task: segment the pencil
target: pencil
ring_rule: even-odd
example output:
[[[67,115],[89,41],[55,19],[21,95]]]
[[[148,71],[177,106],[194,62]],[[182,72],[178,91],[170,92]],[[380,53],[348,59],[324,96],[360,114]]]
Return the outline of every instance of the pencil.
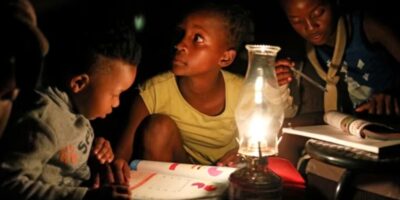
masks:
[[[322,90],[322,91],[327,92],[327,89],[320,84],[315,81],[308,76],[303,73],[302,72],[298,70],[293,67],[289,67],[292,71],[296,73],[302,77],[313,85],[317,87]]]

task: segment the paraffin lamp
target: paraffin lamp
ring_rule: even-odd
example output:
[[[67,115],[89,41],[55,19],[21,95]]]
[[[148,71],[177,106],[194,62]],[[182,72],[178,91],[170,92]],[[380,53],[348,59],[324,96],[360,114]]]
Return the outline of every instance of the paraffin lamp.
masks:
[[[241,95],[236,110],[235,116],[239,134],[239,153],[246,162],[246,166],[232,173],[230,177],[229,199],[281,199],[282,183],[281,178],[278,176],[267,167],[267,157],[278,154],[278,134],[282,125],[284,116],[281,98],[274,67],[276,56],[280,49],[278,46],[264,45],[245,45],[248,52],[248,66]]]

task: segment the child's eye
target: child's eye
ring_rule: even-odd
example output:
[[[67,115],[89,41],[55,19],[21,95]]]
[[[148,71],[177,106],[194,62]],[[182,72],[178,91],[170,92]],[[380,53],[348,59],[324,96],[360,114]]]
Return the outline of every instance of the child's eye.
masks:
[[[204,42],[204,38],[199,34],[195,34],[194,38],[194,42],[199,43],[200,43]]]
[[[293,24],[300,24],[301,22],[302,21],[298,18],[291,18],[289,19],[292,25]]]
[[[323,15],[325,11],[325,9],[321,8],[319,8],[313,11],[315,12],[312,13],[312,17],[316,18],[314,17],[319,17]]]

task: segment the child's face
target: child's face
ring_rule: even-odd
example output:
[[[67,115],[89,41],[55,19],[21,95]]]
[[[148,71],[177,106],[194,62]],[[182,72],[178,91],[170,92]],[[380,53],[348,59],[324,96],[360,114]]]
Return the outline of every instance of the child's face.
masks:
[[[105,118],[107,114],[111,113],[113,108],[119,107],[119,100],[120,94],[131,86],[135,80],[137,67],[120,60],[108,58],[101,56],[100,55],[92,68],[100,70],[89,73],[87,85],[83,89],[75,91],[72,86],[72,94],[74,102],[78,109],[78,111],[90,120],[98,118]]]
[[[301,35],[305,39],[314,45],[322,45],[327,43],[332,35],[335,29],[333,16],[332,10],[330,5],[327,1],[319,0],[282,0],[282,4],[290,23],[297,33]]]
[[[11,110],[13,103],[13,102],[16,98],[18,94],[18,89],[16,86],[15,79],[10,77],[9,81],[5,81],[5,85],[0,85],[0,139],[6,126]]]
[[[206,73],[210,71],[220,70],[221,65],[220,62],[224,54],[228,50],[227,37],[227,31],[225,27],[223,18],[211,13],[203,12],[197,12],[188,16],[179,26],[182,35],[176,46],[176,52],[173,61],[173,66],[172,70],[175,75],[184,76],[191,76]]]

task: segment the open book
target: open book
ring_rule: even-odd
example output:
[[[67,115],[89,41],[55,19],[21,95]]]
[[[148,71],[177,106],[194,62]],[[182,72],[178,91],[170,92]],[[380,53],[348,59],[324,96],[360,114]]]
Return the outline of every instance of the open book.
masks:
[[[329,125],[323,125],[305,126],[290,128],[283,128],[283,133],[288,134],[293,134],[325,141],[334,143],[370,152],[378,154],[380,156],[390,155],[400,151],[400,135],[391,128],[382,124],[374,123],[362,120],[356,119],[348,115],[334,111],[329,111],[324,116],[324,121]]]
[[[236,170],[236,168],[211,166],[188,164],[164,162],[141,160],[133,160],[130,165],[132,169],[130,181],[131,199],[223,199],[229,185],[229,175]]]
[[[141,160],[135,160],[131,162],[131,177],[130,181],[131,199],[227,199],[227,190],[229,186],[229,175],[238,168],[199,165]],[[284,191],[286,191],[284,196],[297,195],[305,189],[305,181],[293,165],[287,159],[276,157],[268,157],[268,167],[282,178]]]
[[[372,122],[357,118],[353,116],[335,111],[329,111],[324,114],[324,120],[327,124],[337,128],[339,128],[345,132],[358,137],[365,138],[370,138],[384,140],[400,139],[400,132],[391,127],[381,123]]]

